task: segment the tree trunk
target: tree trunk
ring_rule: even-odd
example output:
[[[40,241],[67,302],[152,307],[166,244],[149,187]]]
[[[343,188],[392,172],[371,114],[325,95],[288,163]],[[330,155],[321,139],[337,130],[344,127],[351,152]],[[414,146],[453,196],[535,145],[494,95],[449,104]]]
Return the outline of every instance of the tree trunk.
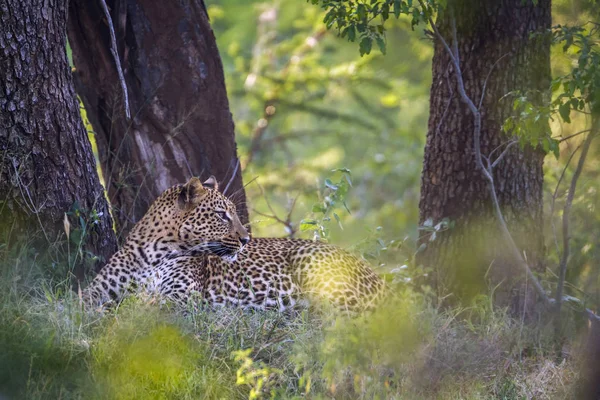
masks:
[[[116,249],[116,240],[106,199],[99,180],[91,147],[80,114],[66,52],[66,30],[67,0],[0,0],[0,149],[2,156],[0,163],[0,212],[2,220],[3,243],[13,242],[20,236],[30,239],[41,232],[44,248],[53,248],[57,255],[67,251],[63,226],[65,212],[80,210],[70,216],[72,239],[78,231],[78,238],[83,231],[79,216],[83,218],[85,228],[84,249],[107,260]],[[70,252],[76,254],[71,244]]]
[[[453,69],[448,54],[439,40],[435,40],[429,122],[422,178],[420,206],[420,224],[435,226],[446,218],[451,226],[433,235],[431,230],[422,230],[420,242],[426,246],[418,256],[418,262],[433,268],[436,288],[441,295],[450,292],[457,297],[467,299],[501,283],[494,291],[496,304],[512,307],[513,311],[530,310],[535,300],[534,292],[525,286],[524,275],[507,251],[494,216],[488,184],[476,165],[473,140],[473,116],[460,98]],[[482,154],[493,160],[505,149],[508,138],[500,127],[512,111],[512,99],[501,99],[512,90],[545,92],[550,82],[549,41],[544,38],[531,39],[532,32],[542,32],[551,26],[550,0],[539,0],[534,7],[531,1],[513,0],[456,0],[438,16],[438,29],[448,43],[452,44],[451,5],[456,17],[458,49],[467,95],[478,105],[483,93],[481,143]],[[511,231],[533,269],[541,272],[544,263],[542,186],[544,153],[538,149],[516,146],[511,147],[493,172],[500,204]]]
[[[233,178],[228,194],[236,193],[239,215],[245,224],[248,220],[240,167],[236,168],[238,162],[232,117],[229,108],[221,60],[202,0],[163,1],[149,0],[106,0],[114,23],[120,57],[128,90],[132,119],[128,122],[124,117],[123,96],[114,59],[111,54],[111,41],[106,17],[99,1],[72,0],[69,11],[68,35],[73,52],[77,88],[96,134],[101,162],[110,198],[122,237],[145,213],[150,203],[169,186],[187,181],[192,175],[206,178],[211,174],[224,183]]]

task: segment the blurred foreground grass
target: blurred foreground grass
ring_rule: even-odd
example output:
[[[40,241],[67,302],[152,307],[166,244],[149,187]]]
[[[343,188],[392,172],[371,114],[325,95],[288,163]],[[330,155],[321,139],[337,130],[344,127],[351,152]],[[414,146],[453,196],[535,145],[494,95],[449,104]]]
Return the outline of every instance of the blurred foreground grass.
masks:
[[[441,311],[410,289],[400,288],[387,306],[368,316],[349,319],[327,312],[302,311],[293,316],[271,312],[250,312],[231,308],[189,311],[185,316],[151,298],[131,298],[103,316],[81,312],[76,295],[64,283],[53,281],[36,273],[37,264],[24,254],[0,266],[0,398],[19,399],[96,399],[242,399],[246,398],[427,399],[571,399],[579,371],[578,348],[575,342],[565,345],[566,359],[556,363],[549,332],[543,327],[530,328],[492,308],[487,297],[477,297],[471,307]]]

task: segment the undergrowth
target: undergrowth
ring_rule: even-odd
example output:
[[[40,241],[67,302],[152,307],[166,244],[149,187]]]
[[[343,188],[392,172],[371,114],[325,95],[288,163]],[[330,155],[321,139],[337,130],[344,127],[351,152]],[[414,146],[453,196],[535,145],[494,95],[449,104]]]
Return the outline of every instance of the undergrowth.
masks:
[[[234,399],[257,398],[297,399],[301,398],[372,399],[571,399],[579,368],[575,341],[566,346],[566,357],[557,361],[545,326],[530,327],[512,319],[501,310],[494,309],[488,297],[478,297],[469,308],[437,310],[422,295],[407,288],[400,288],[386,306],[367,316],[348,318],[329,312],[301,311],[291,314],[245,311],[233,308],[189,310],[185,313],[178,312],[152,298],[132,297],[103,315],[81,311],[76,293],[65,283],[34,273],[39,267],[24,254],[2,265],[0,280],[0,398],[53,399]]]

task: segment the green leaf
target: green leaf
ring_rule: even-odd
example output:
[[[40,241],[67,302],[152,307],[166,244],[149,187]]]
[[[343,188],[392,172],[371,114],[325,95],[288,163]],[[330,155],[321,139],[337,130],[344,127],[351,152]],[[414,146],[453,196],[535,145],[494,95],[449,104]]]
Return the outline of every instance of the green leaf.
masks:
[[[354,25],[351,25],[347,28],[348,40],[354,42],[356,37],[356,30]]]
[[[349,214],[352,214],[350,210],[345,201],[343,201],[343,204],[346,210]]]
[[[332,170],[332,172],[342,172],[347,174],[351,174],[351,170],[347,168],[343,167],[345,168],[337,168]]]
[[[390,9],[389,2],[388,4],[387,2],[383,4],[381,12],[382,17],[385,22],[388,18],[389,20],[389,13]]]
[[[385,55],[386,53],[386,43],[384,39],[380,36],[376,38],[376,41],[381,52],[381,53]]]
[[[364,36],[360,42],[359,47],[360,55],[362,56],[366,54],[370,54],[372,46],[372,40],[369,36]]]
[[[325,186],[335,191],[339,189],[339,186],[336,185],[332,183],[333,182],[329,179],[325,179],[325,183],[324,181]]]
[[[562,82],[560,78],[559,78],[552,80],[551,88],[552,92],[559,90]]]
[[[351,178],[349,174],[344,174],[344,176],[347,182],[350,187],[354,186],[352,184]]]
[[[393,12],[396,18],[398,18],[401,12],[401,0],[394,0],[393,7]]]
[[[366,8],[364,4],[358,4],[356,13],[359,19],[364,21],[365,20],[367,15]]]
[[[560,142],[558,140],[550,138],[547,139],[547,140],[549,144],[548,146],[549,150],[553,152],[553,153],[557,160],[558,159],[560,155],[560,145],[559,147]]]
[[[341,229],[343,230],[344,229],[342,225],[341,220],[337,213],[334,212],[333,215],[336,220],[337,221],[340,228]]]
[[[566,123],[570,123],[571,122],[570,117],[570,112],[571,108],[569,103],[568,102],[560,105],[558,109],[561,117]]]
[[[545,140],[543,140],[542,143],[542,147],[545,153],[548,153],[550,149],[550,145],[549,141]]]
[[[316,220],[309,219],[307,220],[301,220],[300,223],[300,229],[301,231],[305,231],[315,229],[318,223]]]

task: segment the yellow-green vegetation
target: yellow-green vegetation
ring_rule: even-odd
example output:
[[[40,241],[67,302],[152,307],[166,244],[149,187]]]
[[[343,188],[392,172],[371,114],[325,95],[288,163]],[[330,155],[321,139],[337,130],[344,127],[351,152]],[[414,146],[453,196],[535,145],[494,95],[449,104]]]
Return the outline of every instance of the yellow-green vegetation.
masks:
[[[471,306],[458,309],[439,310],[423,295],[406,286],[399,285],[387,304],[372,314],[350,318],[327,312],[318,314],[310,310],[290,314],[245,311],[233,308],[191,310],[186,313],[177,312],[153,298],[133,297],[102,316],[82,312],[76,293],[61,284],[38,276],[39,266],[29,254],[23,253],[3,260],[20,268],[2,268],[0,302],[0,394],[9,398],[174,399],[316,398],[477,399],[493,398],[514,399],[562,399],[570,397],[577,381],[579,350],[574,340],[564,347],[566,358],[556,362],[550,333],[543,327],[529,327],[492,308],[490,298],[478,297]]]
[[[367,257],[393,288],[394,295],[386,305],[369,315],[350,318],[330,312],[299,311],[295,314],[245,311],[233,308],[176,311],[154,298],[130,298],[104,315],[83,313],[69,274],[77,259],[78,245],[71,247],[72,261],[68,267],[37,259],[38,250],[25,243],[8,248],[0,243],[0,399],[235,399],[258,398],[295,399],[574,399],[581,366],[583,320],[570,319],[563,346],[557,349],[551,320],[529,323],[511,318],[503,309],[492,308],[492,298],[480,295],[458,308],[438,308],[423,277],[431,272],[413,264],[418,221],[419,183],[428,113],[432,45],[419,30],[412,32],[410,18],[390,19],[386,26],[387,55],[383,56],[374,45],[370,54],[359,58],[360,45],[349,43],[324,28],[321,8],[296,0],[206,2],[222,56],[250,209],[253,233],[259,236],[317,236],[349,247]],[[566,288],[568,294],[579,297],[586,307],[599,308],[600,219],[598,146],[589,159],[572,203],[572,250]],[[558,142],[558,157],[548,156],[545,163],[545,208],[548,213],[545,226],[548,271],[540,276],[545,288],[553,288],[560,252],[557,235],[567,186],[575,167],[566,165],[583,138],[576,134],[586,128],[586,115],[573,115],[571,124],[552,121],[553,136]],[[584,1],[554,0],[553,16],[555,23],[581,23],[594,18]],[[574,48],[565,54],[560,45],[552,48],[553,75],[557,77],[572,72]],[[72,227],[70,241],[78,237]]]

